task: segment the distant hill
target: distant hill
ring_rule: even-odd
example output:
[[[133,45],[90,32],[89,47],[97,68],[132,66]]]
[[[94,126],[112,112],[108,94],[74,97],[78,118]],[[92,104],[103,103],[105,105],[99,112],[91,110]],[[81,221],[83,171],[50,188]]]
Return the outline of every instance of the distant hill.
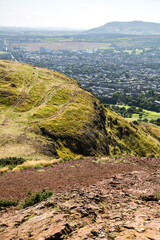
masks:
[[[110,22],[102,26],[95,28],[89,30],[84,33],[102,34],[114,33],[123,34],[142,35],[160,35],[160,23],[156,23],[139,21],[133,21],[131,22]]]
[[[20,35],[33,34],[33,35],[40,34],[48,34],[54,36],[60,36],[80,34],[80,33],[85,30],[79,29],[66,28],[54,27],[41,27],[37,28],[17,27],[10,27],[0,26],[0,33],[3,34],[7,34],[12,35],[16,34]]]
[[[49,70],[28,65],[16,62],[4,61],[0,60],[0,65],[0,154],[0,158],[9,156],[20,157],[38,158],[39,154],[45,156],[52,156],[63,157],[70,156],[74,157],[78,155],[91,156],[95,156],[113,154],[126,154],[146,156],[150,154],[159,154],[160,144],[152,133],[140,125],[131,123],[109,109],[106,109],[102,103],[94,96],[81,88],[76,81],[60,73]]]

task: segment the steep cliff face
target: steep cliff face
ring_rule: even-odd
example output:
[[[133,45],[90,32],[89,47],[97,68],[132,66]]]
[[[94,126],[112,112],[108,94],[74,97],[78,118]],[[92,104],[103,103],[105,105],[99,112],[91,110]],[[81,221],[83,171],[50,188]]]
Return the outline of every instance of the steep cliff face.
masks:
[[[87,156],[92,155],[104,155],[122,153],[142,155],[146,155],[150,153],[158,154],[160,148],[159,141],[149,136],[141,129],[129,123],[118,115],[108,109],[105,109],[98,99],[91,94],[81,88],[76,81],[62,74],[49,70],[35,67],[20,63],[5,61],[0,61],[0,132],[1,130],[0,142],[1,146],[0,151],[0,157],[11,156],[24,156],[31,157],[35,156],[39,157],[40,154],[51,156],[63,157],[70,156],[83,155]]]
[[[105,126],[105,110],[101,104],[93,96],[90,102],[92,105],[88,113],[84,110],[88,108],[83,105],[83,110],[76,108],[78,107],[74,108],[70,111],[69,109],[67,115],[66,113],[62,114],[60,118],[57,123],[57,119],[54,121],[50,120],[44,123],[39,127],[43,135],[53,140],[56,144],[58,149],[68,148],[72,152],[77,154],[81,154],[85,156],[105,155],[109,155],[109,149],[107,141],[107,134]],[[81,105],[82,101],[78,103]]]
[[[160,153],[160,144],[158,136],[159,133],[157,128],[153,125],[147,124],[140,124],[132,122],[130,122],[126,120],[118,114],[109,109],[106,109],[106,122],[107,138],[109,146],[110,152],[116,155],[120,155],[124,153],[128,155],[141,156],[159,155]],[[154,134],[151,134],[153,130]],[[155,132],[155,127],[157,131]]]

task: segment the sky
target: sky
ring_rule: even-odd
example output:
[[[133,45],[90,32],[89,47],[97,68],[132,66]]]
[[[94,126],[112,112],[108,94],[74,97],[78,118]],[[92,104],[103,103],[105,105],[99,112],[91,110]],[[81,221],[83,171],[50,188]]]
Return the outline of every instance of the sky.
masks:
[[[138,20],[150,22],[155,22],[160,23],[160,0],[0,0],[0,6],[1,10],[0,19],[0,26],[6,26],[29,27],[60,27],[82,29],[89,29],[100,26],[108,22],[117,21],[129,21]]]

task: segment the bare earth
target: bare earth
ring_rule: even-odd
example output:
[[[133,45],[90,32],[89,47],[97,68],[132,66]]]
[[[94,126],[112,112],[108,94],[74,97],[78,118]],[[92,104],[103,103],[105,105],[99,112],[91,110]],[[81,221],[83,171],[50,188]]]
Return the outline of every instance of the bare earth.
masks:
[[[109,161],[100,161],[93,159],[88,159],[74,160],[62,163],[57,164],[52,167],[48,167],[44,168],[44,172],[40,172],[36,169],[30,170],[22,170],[18,172],[11,172],[0,175],[0,199],[19,200],[24,199],[27,195],[28,190],[36,191],[45,188],[53,191],[57,193],[62,192],[69,191],[73,189],[79,189],[93,185],[99,181],[110,179],[114,175],[122,173],[127,173],[135,171],[142,171],[142,170],[151,174],[156,170],[160,169],[160,159],[149,159],[141,158],[130,157],[123,159],[116,159],[117,163],[116,164],[114,158]]]
[[[89,240],[95,239],[112,240],[112,239],[119,240],[131,239],[156,240],[160,240],[160,200],[154,199],[153,194],[160,192],[160,158],[149,158],[127,157],[126,158],[110,159],[110,161],[101,161],[91,158],[71,161],[57,164],[49,168],[44,168],[44,172],[40,172],[36,169],[32,170],[25,170],[15,173],[6,173],[0,176],[0,199],[17,199],[22,200],[26,197],[26,193],[29,189],[33,191],[40,190],[46,188],[55,192],[54,196],[34,206],[22,210],[18,210],[14,208],[7,210],[3,209],[0,213],[0,232],[2,240],[14,239],[18,240],[23,239],[41,240],[58,239]],[[146,202],[140,199],[140,195],[145,195],[152,197]]]

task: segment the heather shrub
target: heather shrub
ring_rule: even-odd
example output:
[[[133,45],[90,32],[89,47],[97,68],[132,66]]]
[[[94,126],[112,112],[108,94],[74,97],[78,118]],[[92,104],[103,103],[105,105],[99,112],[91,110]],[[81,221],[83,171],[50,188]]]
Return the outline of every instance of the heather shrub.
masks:
[[[24,163],[26,160],[22,158],[14,157],[7,157],[5,158],[1,158],[0,161],[0,165],[1,167],[10,166],[12,168],[16,166],[17,165]]]
[[[33,193],[30,191],[28,191],[28,196],[23,203],[21,203],[20,207],[23,208],[25,208],[29,206],[33,206],[33,205],[38,203],[52,196],[53,194],[53,192],[45,189],[41,190],[43,191],[38,191],[34,193]]]

